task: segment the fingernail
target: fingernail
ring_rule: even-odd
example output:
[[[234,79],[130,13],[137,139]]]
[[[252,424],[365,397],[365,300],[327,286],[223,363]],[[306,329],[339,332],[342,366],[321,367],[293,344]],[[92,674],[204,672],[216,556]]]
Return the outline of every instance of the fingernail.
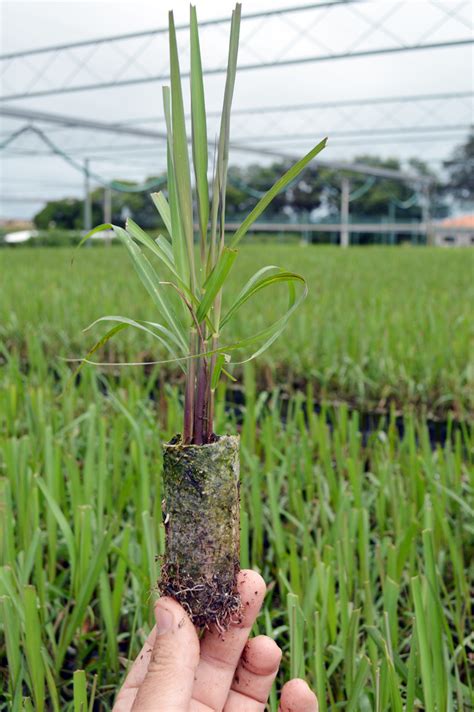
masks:
[[[163,607],[158,604],[155,609],[155,613],[157,630],[157,634],[161,635],[165,634],[170,631],[173,626],[174,619],[172,613]]]

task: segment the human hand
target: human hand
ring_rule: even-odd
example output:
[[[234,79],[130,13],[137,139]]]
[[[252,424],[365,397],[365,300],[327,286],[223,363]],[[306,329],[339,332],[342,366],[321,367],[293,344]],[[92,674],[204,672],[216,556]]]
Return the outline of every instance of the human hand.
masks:
[[[160,598],[155,607],[156,624],[131,669],[113,707],[113,712],[261,712],[265,709],[273,682],[278,671],[281,657],[281,650],[271,638],[261,635],[249,640],[250,631],[261,607],[266,589],[264,581],[256,572],[248,570],[239,573],[238,586],[242,603],[242,622],[232,626],[224,635],[215,630],[207,631],[199,642],[196,631],[185,611],[176,601],[167,597]],[[318,712],[317,699],[304,680],[295,679],[285,684],[281,692],[280,712]]]

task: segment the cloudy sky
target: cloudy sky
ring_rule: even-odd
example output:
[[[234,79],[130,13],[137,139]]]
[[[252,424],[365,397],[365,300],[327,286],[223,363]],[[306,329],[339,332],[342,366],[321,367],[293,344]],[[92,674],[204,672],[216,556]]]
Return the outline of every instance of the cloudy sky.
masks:
[[[404,162],[412,156],[428,161],[435,170],[466,135],[468,125],[473,122],[473,53],[470,45],[298,63],[269,67],[262,64],[349,53],[365,53],[381,48],[472,39],[472,3],[458,0],[366,0],[320,8],[303,0],[247,0],[243,5],[240,54],[231,135],[235,143],[250,144],[257,153],[234,152],[230,162],[261,160],[257,151],[262,148],[300,155],[325,135],[330,137],[325,160],[348,160],[366,153],[398,157]],[[46,94],[60,88],[167,75],[168,67],[167,36],[163,33],[17,58],[0,59],[1,105],[162,131],[161,80],[93,90]],[[34,125],[51,141],[48,148],[37,134],[26,132],[1,151],[1,217],[29,217],[37,211],[45,198],[81,195],[84,176],[76,169],[88,157],[93,173],[103,179],[128,178],[139,181],[164,169],[163,141],[60,126],[35,119]],[[186,24],[190,7],[187,0],[123,1],[37,1],[5,0],[1,3],[1,55],[37,48],[166,27],[168,10],[173,8],[177,24]],[[228,23],[202,27],[201,40],[204,68],[217,68],[225,64]],[[210,142],[218,131],[216,112],[222,101],[223,75],[217,74],[205,77]],[[202,21],[230,16],[234,3],[227,0],[197,0],[198,17]],[[3,117],[0,128],[0,145],[29,122],[24,118]],[[309,4],[307,10],[251,19],[249,15],[278,8],[294,8]],[[186,30],[178,32],[183,71],[188,67],[188,39]],[[51,153],[51,144],[71,158],[74,165]],[[368,99],[392,99],[381,103],[348,104]]]

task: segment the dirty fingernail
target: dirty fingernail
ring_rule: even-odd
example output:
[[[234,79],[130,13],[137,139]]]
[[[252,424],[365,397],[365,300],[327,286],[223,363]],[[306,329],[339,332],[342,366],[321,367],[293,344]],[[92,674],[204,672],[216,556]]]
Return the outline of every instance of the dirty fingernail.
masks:
[[[158,604],[155,609],[155,613],[157,629],[157,634],[162,635],[170,631],[173,626],[174,621],[172,613],[163,607]]]

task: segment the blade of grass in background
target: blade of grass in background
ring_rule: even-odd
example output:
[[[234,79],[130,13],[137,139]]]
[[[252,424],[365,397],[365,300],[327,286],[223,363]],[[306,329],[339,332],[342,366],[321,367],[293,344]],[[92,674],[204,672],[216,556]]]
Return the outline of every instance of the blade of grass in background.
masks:
[[[38,712],[42,712],[45,708],[45,676],[41,652],[41,635],[40,620],[38,615],[37,604],[36,590],[34,586],[29,585],[24,587],[23,598],[25,615],[24,634],[24,646],[28,667],[30,682],[29,686],[32,692],[35,703],[35,708]]]
[[[390,417],[361,443],[359,416],[340,409],[316,413],[302,394],[282,398],[276,389],[251,396],[256,372],[246,367],[247,403],[224,410],[224,390],[219,386],[216,408],[221,433],[235,430],[238,417],[246,434],[242,439],[242,507],[246,513],[241,545],[251,567],[259,567],[270,588],[258,626],[276,637],[284,652],[278,686],[297,670],[317,689],[322,711],[350,705],[356,710],[379,695],[379,709],[390,712],[402,703],[436,710],[440,703],[468,710],[472,694],[469,660],[473,647],[469,606],[457,607],[456,600],[469,601],[465,580],[470,574],[472,434],[466,429],[434,451],[426,441],[426,426],[418,419],[406,420],[405,435],[399,435]],[[72,703],[72,671],[85,669],[89,702],[97,674],[97,698],[110,706],[124,659],[137,654],[152,623],[152,588],[157,572],[155,555],[162,552],[160,465],[161,442],[170,438],[180,421],[182,408],[175,387],[165,383],[153,392],[159,400],[149,399],[149,375],[129,369],[120,373],[121,399],[101,394],[106,383],[96,371],[82,372],[80,381],[58,402],[53,397],[62,387],[52,369],[44,377],[41,350],[31,351],[29,373],[20,373],[13,353],[3,368],[8,376],[0,388],[0,457],[9,492],[11,518],[17,521],[8,535],[12,542],[3,548],[0,572],[1,624],[13,614],[15,623],[0,644],[12,675],[7,700],[38,694],[55,710],[51,688],[56,690],[60,710]],[[54,522],[57,532],[57,551],[50,552],[47,533]],[[441,667],[435,659],[440,630],[443,654]],[[355,471],[364,473],[359,489],[352,486]],[[64,565],[71,553],[77,551],[75,569]],[[53,495],[58,463],[62,485]],[[449,631],[457,631],[454,646],[449,643]],[[152,477],[146,462],[158,463]],[[22,516],[27,491],[28,516]],[[455,496],[447,496],[439,481]],[[57,506],[68,526],[55,513]],[[50,487],[44,487],[47,469]],[[74,573],[81,566],[82,579]],[[408,531],[411,546],[404,543]]]

